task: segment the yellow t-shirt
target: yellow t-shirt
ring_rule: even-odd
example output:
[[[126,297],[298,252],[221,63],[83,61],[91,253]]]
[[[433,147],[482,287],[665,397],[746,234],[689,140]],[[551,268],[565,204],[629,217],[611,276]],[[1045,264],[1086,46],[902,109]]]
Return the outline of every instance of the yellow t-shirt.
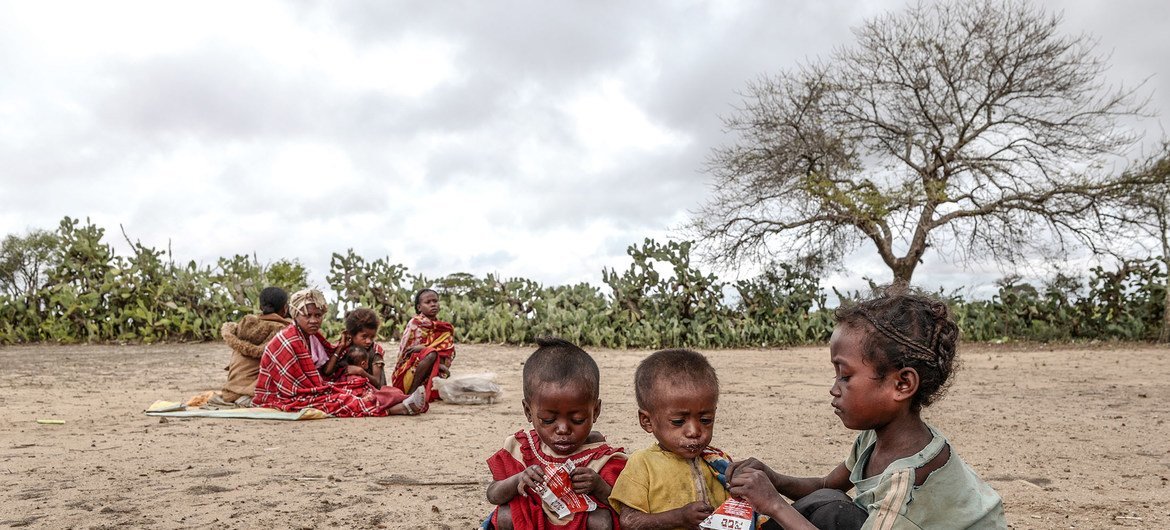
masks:
[[[645,513],[660,513],[679,508],[702,498],[703,494],[698,491],[696,484],[702,483],[706,490],[707,501],[713,507],[719,507],[728,497],[728,493],[708,464],[702,458],[686,459],[664,450],[656,443],[647,448],[637,451],[630,456],[624,469],[613,486],[610,497],[610,505],[619,513],[626,506]],[[701,481],[695,481],[696,473],[701,477]]]

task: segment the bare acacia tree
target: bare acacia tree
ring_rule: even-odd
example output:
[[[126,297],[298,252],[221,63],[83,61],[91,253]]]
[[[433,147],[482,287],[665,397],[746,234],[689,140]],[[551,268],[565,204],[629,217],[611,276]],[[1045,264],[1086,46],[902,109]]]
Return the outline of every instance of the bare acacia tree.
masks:
[[[1163,303],[1162,327],[1159,333],[1158,342],[1170,342],[1170,141],[1164,141],[1160,153],[1149,158],[1132,169],[1121,179],[1124,189],[1112,194],[1113,201],[1112,208],[1103,209],[1114,222],[1115,234],[1125,241],[1138,243],[1138,247],[1152,255],[1159,252],[1167,273]],[[1132,252],[1134,245],[1125,245]]]
[[[37,294],[48,282],[47,276],[50,270],[57,265],[59,260],[54,254],[58,242],[55,234],[42,230],[34,230],[24,237],[13,235],[6,236],[0,244],[0,293],[8,296],[13,300],[21,300],[31,304]]]
[[[836,50],[829,60],[808,64],[750,83],[742,107],[724,122],[737,141],[712,152],[707,169],[713,177],[713,196],[693,216],[691,229],[707,246],[709,254],[724,265],[776,256],[818,255],[831,265],[868,239],[896,279],[909,281],[928,247],[950,249],[961,260],[992,258],[1001,263],[1013,263],[1040,248],[1061,251],[1076,243],[1094,244],[1103,224],[1096,214],[1097,196],[1117,187],[1102,167],[1138,139],[1118,124],[1122,118],[1143,115],[1145,103],[1132,88],[1104,86],[1105,57],[1094,54],[1095,41],[1082,35],[1068,37],[1057,32],[1061,18],[1019,1],[979,1],[915,7],[871,20],[855,30],[856,44]]]

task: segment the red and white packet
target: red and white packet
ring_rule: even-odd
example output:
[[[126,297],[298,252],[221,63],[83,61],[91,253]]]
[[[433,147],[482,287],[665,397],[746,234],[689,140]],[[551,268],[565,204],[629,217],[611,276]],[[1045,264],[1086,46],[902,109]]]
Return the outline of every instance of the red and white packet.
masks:
[[[544,487],[540,488],[538,492],[543,502],[556,512],[559,518],[565,518],[575,513],[594,511],[597,507],[596,502],[588,496],[580,494],[573,490],[570,474],[576,467],[571,460],[559,465],[546,465],[544,471],[545,476]]]
[[[744,501],[732,498],[728,498],[725,502],[720,505],[713,513],[700,524],[700,528],[714,530],[752,530],[754,510],[750,504]]]

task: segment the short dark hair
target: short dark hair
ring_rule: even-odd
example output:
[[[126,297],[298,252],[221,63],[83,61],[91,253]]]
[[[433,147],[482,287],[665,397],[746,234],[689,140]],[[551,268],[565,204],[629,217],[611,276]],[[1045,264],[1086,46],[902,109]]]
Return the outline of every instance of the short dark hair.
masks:
[[[287,305],[288,301],[288,295],[286,291],[279,287],[271,286],[263,289],[259,296],[259,306],[262,314],[280,313]]]
[[[877,288],[871,298],[855,303],[842,305],[834,311],[838,325],[850,326],[865,332],[863,343],[865,361],[874,366],[875,372],[879,375],[904,368],[912,368],[918,373],[919,387],[911,402],[912,409],[916,411],[931,404],[943,396],[958,367],[957,352],[959,329],[947,304],[935,297],[919,292],[915,292],[903,282]]]
[[[581,385],[590,393],[592,399],[598,399],[600,392],[599,386],[600,380],[599,368],[591,356],[579,347],[563,339],[552,337],[541,337],[537,339],[538,348],[525,361],[522,372],[524,400],[531,399],[538,385],[546,383],[567,383]]]
[[[352,310],[347,313],[344,321],[345,330],[352,336],[363,330],[371,329],[376,331],[380,325],[380,320],[376,312],[368,308],[360,307]]]
[[[433,289],[425,288],[420,290],[414,295],[413,302],[416,313],[419,311],[419,305],[422,294],[429,292],[434,293],[438,296],[438,292]]]
[[[688,384],[709,386],[719,393],[719,382],[715,370],[706,357],[699,353],[688,349],[665,349],[653,353],[641,361],[635,371],[635,396],[638,407],[643,410],[651,410],[655,404],[653,398],[654,386],[658,381],[666,380],[672,384]]]
[[[356,345],[351,345],[346,353],[346,361],[351,365],[357,365],[367,361],[369,358],[369,353],[366,349]]]

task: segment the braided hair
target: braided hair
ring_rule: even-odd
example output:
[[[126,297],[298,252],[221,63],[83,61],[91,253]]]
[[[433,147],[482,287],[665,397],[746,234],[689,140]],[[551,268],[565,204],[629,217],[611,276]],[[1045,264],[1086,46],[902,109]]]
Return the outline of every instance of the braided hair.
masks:
[[[906,283],[897,283],[877,290],[873,298],[849,305],[843,305],[834,312],[838,325],[850,326],[867,331],[863,342],[866,362],[875,367],[875,371],[879,376],[904,368],[913,368],[919,376],[919,387],[911,402],[912,410],[917,411],[933,403],[943,396],[957,367],[956,350],[959,334],[958,327],[947,304],[937,298],[919,293],[911,293]]]

